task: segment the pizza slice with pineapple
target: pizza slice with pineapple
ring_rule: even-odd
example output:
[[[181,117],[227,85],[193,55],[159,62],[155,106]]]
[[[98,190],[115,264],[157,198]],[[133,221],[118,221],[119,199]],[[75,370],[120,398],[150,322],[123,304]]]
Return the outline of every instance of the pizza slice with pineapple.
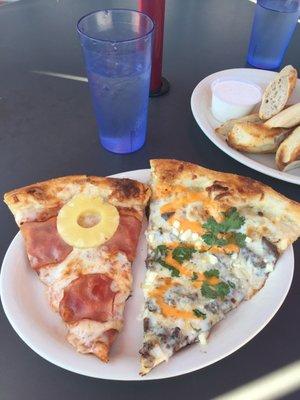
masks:
[[[132,279],[131,264],[134,259],[140,233],[144,209],[149,199],[149,187],[134,180],[80,176],[69,176],[39,183],[9,192],[4,196],[4,200],[12,212],[24,238],[30,264],[46,287],[50,304],[54,310],[60,314],[68,329],[68,340],[80,353],[92,353],[106,363],[109,358],[109,350],[123,324],[123,313],[126,299],[130,296]]]
[[[227,313],[261,289],[280,255],[300,235],[300,204],[286,198],[263,184],[241,176],[212,171],[190,163],[173,160],[151,160],[152,177],[151,181],[152,197],[150,203],[149,225],[147,230],[148,252],[146,277],[143,287],[145,302],[143,319],[144,325],[144,337],[141,352],[141,374],[144,375],[161,362],[166,361],[177,351],[194,342],[204,345],[212,327],[225,317]]]

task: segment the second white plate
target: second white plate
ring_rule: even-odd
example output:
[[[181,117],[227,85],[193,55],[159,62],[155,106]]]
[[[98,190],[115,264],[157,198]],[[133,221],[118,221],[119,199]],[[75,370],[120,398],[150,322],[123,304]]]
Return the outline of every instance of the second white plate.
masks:
[[[209,139],[224,152],[241,163],[253,169],[265,174],[279,179],[285,181],[300,185],[300,168],[284,172],[279,171],[276,167],[274,154],[248,154],[242,153],[230,147],[222,137],[215,133],[215,128],[222,124],[213,117],[211,110],[211,83],[216,79],[225,77],[245,80],[250,81],[261,86],[263,90],[274,77],[276,73],[269,71],[254,69],[240,68],[238,69],[231,69],[218,72],[211,75],[202,80],[196,87],[193,92],[191,98],[191,106],[194,117],[196,121],[202,130]],[[298,79],[296,87],[292,96],[289,102],[291,104],[300,102],[300,80]]]
[[[124,329],[118,337],[112,349],[110,360],[108,364],[101,363],[95,356],[78,354],[66,340],[66,330],[60,317],[50,309],[43,286],[29,264],[26,253],[22,236],[19,232],[10,245],[4,259],[1,271],[0,288],[1,298],[4,310],[12,326],[25,343],[41,356],[53,364],[74,372],[96,378],[102,378],[116,380],[146,380],[167,378],[183,374],[200,369],[217,361],[234,352],[250,340],[268,323],[278,310],[287,295],[293,277],[294,261],[293,249],[291,245],[278,261],[275,271],[271,274],[262,290],[255,295],[252,299],[243,303],[235,310],[229,313],[226,318],[213,328],[208,345],[201,348],[199,344],[194,344],[179,352],[167,363],[161,364],[142,379],[138,374],[139,368],[139,350],[142,344],[142,321],[141,316],[143,305],[143,296],[141,288],[145,273],[146,241],[143,234],[140,239],[137,252],[137,257],[133,265],[133,275],[134,279],[133,296],[129,298],[126,305]],[[134,179],[144,182],[148,182],[150,177],[150,170],[138,170],[119,174],[114,176]]]

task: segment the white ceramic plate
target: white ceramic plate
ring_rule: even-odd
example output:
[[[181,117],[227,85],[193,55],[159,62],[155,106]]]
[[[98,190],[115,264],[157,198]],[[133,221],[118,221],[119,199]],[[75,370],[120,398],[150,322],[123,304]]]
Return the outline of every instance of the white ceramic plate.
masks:
[[[231,69],[218,72],[211,75],[202,80],[196,87],[193,92],[191,98],[191,106],[194,117],[199,126],[209,139],[224,152],[241,163],[253,169],[270,176],[289,182],[300,185],[300,168],[284,172],[279,171],[276,167],[274,154],[250,154],[242,153],[228,146],[224,138],[215,133],[215,128],[222,124],[214,118],[211,111],[211,84],[215,79],[222,78],[234,78],[247,80],[259,85],[264,90],[268,83],[272,80],[276,73],[269,71],[254,69],[239,68],[241,69]],[[300,102],[300,80],[298,79],[297,85],[289,101],[290,104]]]
[[[294,258],[292,245],[287,249],[278,262],[275,270],[270,276],[263,289],[249,301],[243,303],[235,310],[229,313],[226,318],[213,329],[207,346],[201,348],[199,344],[192,345],[176,354],[168,363],[161,364],[148,375],[142,378],[138,376],[139,364],[139,357],[138,352],[142,342],[142,326],[141,313],[143,305],[143,299],[141,287],[145,271],[146,242],[142,234],[139,244],[136,261],[133,266],[134,285],[133,290],[133,295],[128,301],[126,306],[125,327],[114,344],[111,354],[111,358],[109,364],[103,364],[94,356],[76,353],[65,339],[66,331],[60,317],[49,309],[43,286],[38,279],[35,272],[29,267],[22,237],[19,232],[10,245],[3,262],[1,273],[0,288],[3,307],[12,326],[25,343],[41,356],[52,363],[71,371],[92,377],[119,380],[137,380],[160,379],[179,375],[199,369],[211,364],[225,357],[235,351],[246,343],[258,333],[271,319],[278,310],[287,295],[292,280],[294,265]],[[146,183],[150,176],[149,170],[138,170],[119,174],[113,176],[132,178]]]

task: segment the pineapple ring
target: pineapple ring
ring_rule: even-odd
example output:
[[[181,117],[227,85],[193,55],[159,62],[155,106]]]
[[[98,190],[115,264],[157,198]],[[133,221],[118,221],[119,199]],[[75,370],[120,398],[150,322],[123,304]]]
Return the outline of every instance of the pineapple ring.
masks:
[[[119,222],[119,213],[116,207],[103,201],[100,197],[95,198],[80,194],[74,197],[62,207],[58,214],[57,221],[57,229],[59,234],[66,243],[74,247],[81,248],[90,248],[99,246],[111,238],[118,228]],[[90,225],[92,221],[93,226]]]

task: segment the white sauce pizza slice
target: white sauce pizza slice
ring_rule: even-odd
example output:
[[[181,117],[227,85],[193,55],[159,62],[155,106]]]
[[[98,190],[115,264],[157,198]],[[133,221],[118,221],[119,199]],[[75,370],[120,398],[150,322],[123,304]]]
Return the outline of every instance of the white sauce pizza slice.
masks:
[[[146,278],[143,287],[145,301],[144,316],[144,333],[143,346],[141,350],[141,374],[144,375],[161,362],[166,361],[177,351],[191,343],[198,342],[204,345],[212,327],[225,317],[226,313],[239,305],[241,301],[246,300],[262,288],[268,275],[272,271],[279,256],[300,234],[300,205],[285,198],[264,185],[243,177],[211,171],[189,163],[172,160],[151,160],[152,177],[149,225],[147,231],[148,253]]]

